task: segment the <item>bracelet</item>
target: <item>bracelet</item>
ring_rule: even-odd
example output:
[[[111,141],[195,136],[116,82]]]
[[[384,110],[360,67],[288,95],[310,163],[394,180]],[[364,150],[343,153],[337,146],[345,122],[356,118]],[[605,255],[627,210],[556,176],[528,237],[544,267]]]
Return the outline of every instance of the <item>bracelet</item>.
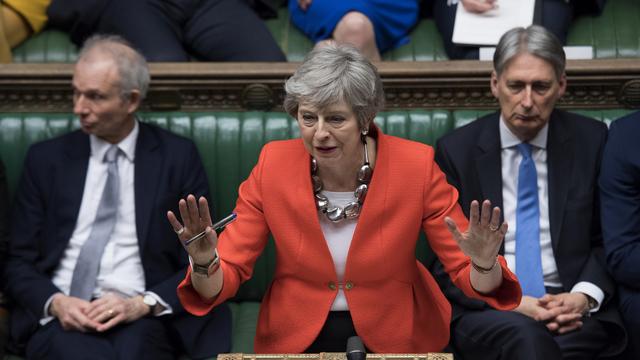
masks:
[[[471,264],[474,269],[481,274],[486,274],[492,271],[498,264],[498,258],[496,255],[496,259],[493,265],[489,268],[481,267],[471,260]]]

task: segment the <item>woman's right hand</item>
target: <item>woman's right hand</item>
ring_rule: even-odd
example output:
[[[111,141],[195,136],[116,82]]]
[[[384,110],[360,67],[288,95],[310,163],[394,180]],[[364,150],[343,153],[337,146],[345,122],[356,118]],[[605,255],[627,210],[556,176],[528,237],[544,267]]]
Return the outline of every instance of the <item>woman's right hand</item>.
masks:
[[[217,245],[217,235],[212,228],[212,223],[208,203],[205,197],[200,197],[197,202],[195,196],[190,194],[186,199],[179,200],[179,208],[180,216],[184,224],[180,223],[175,214],[171,211],[167,211],[167,217],[173,229],[178,236],[181,243],[196,264],[207,264],[213,259],[215,250]],[[189,240],[203,231],[206,231],[206,236],[191,243],[187,246],[183,245]]]
[[[460,0],[465,10],[466,10],[472,13],[483,13],[493,9],[497,7],[496,0]]]

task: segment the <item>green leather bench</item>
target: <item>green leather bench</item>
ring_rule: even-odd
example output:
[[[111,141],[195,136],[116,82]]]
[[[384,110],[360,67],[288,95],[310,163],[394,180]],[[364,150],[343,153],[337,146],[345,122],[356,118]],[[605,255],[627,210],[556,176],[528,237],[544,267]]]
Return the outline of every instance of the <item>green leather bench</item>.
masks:
[[[640,29],[637,25],[640,21],[640,2],[636,0],[608,0],[602,15],[598,17],[584,16],[575,19],[568,36],[568,45],[589,45],[594,47],[594,58],[627,58],[640,56]],[[34,63],[43,62],[74,62],[78,51],[65,34],[58,31],[46,30],[27,41],[14,50],[14,61]],[[447,60],[440,36],[432,19],[423,19],[412,32],[410,43],[384,54],[382,59],[392,61],[420,61]],[[281,8],[278,18],[266,21],[268,27],[289,61],[301,61],[314,44],[290,23],[287,8]]]
[[[222,215],[231,212],[235,203],[239,184],[245,179],[256,162],[262,145],[272,140],[293,138],[299,135],[297,123],[286,114],[266,112],[210,112],[206,113],[146,113],[140,114],[144,121],[151,122],[194,140],[201,154],[208,175],[216,213]],[[20,175],[24,157],[29,146],[34,142],[53,137],[77,128],[78,124],[73,115],[40,113],[36,114],[0,113],[0,155],[7,168],[10,192],[14,193]],[[438,110],[387,111],[376,117],[376,122],[385,133],[433,145],[440,136],[487,113],[487,111],[462,110],[453,112]],[[270,282],[275,265],[275,250],[271,241],[256,264],[253,278],[243,285],[231,305],[233,316],[232,352],[253,353],[253,341],[260,301]],[[630,110],[597,110],[577,112],[608,122],[627,114]],[[427,252],[426,241],[420,241],[416,252],[419,258],[424,259]]]

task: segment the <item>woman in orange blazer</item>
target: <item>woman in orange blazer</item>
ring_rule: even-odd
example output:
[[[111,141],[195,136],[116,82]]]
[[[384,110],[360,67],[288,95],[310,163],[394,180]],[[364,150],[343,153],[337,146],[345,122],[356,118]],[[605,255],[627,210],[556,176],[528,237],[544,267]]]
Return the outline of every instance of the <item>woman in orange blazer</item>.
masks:
[[[177,291],[185,310],[201,316],[235,294],[240,284],[250,278],[255,261],[266,245],[269,233],[273,235],[277,252],[277,263],[273,281],[262,302],[255,341],[255,351],[259,353],[289,353],[331,351],[344,351],[347,337],[358,334],[370,351],[396,353],[441,351],[448,343],[451,308],[429,272],[414,256],[419,230],[424,230],[431,246],[456,284],[469,296],[481,299],[498,309],[513,309],[519,302],[521,292],[517,280],[497,254],[507,228],[506,224],[500,225],[500,210],[485,203],[472,202],[469,226],[457,202],[457,193],[433,161],[434,151],[428,146],[383,134],[372,122],[384,99],[380,78],[374,66],[352,47],[331,45],[313,51],[286,84],[285,109],[298,119],[302,139],[271,142],[264,147],[256,166],[240,187],[236,208],[237,220],[229,225],[218,240],[212,228],[206,199],[190,196],[179,204],[183,225],[169,212],[169,220],[183,242],[204,230],[207,237],[185,246],[191,258],[192,266]],[[457,225],[468,229],[462,234]]]

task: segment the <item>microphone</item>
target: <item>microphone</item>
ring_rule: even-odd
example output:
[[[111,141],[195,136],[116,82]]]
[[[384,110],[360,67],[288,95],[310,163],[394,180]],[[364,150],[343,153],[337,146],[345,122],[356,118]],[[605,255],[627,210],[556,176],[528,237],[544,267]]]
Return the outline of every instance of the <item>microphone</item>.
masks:
[[[346,350],[346,356],[348,360],[366,360],[366,353],[364,345],[362,341],[359,336],[353,336],[348,338]]]

